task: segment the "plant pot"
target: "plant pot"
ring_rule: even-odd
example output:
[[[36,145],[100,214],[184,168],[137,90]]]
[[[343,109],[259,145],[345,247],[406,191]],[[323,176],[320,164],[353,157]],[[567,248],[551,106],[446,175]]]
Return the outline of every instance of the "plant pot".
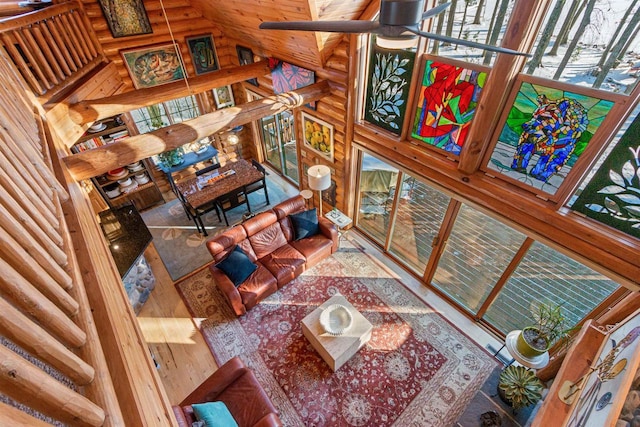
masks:
[[[543,354],[547,352],[549,347],[548,342],[544,349],[540,349],[533,346],[525,339],[526,331],[537,330],[533,327],[525,327],[518,336],[516,342],[516,348],[521,355],[527,358],[534,358]]]

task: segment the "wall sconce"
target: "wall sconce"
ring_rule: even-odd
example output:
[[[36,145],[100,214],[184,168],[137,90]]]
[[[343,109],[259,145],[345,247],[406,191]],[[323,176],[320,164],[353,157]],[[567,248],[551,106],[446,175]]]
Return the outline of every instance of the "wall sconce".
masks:
[[[331,185],[331,172],[330,168],[324,165],[313,165],[308,170],[308,174],[309,188],[313,190],[319,190],[319,210],[318,215],[322,216],[323,212],[322,207],[322,190],[328,189]]]

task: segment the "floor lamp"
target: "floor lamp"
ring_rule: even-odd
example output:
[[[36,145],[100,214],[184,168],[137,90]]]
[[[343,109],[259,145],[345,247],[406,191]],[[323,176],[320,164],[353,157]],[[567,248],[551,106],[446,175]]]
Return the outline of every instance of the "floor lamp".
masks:
[[[331,172],[329,167],[322,165],[313,165],[308,170],[308,174],[309,188],[313,190],[319,190],[319,209],[318,216],[322,216],[323,212],[322,207],[322,190],[328,189],[331,185]]]

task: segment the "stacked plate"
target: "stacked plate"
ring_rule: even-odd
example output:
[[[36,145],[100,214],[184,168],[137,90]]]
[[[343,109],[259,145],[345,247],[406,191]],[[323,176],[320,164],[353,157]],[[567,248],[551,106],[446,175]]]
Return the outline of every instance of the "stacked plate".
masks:
[[[135,181],[139,184],[145,184],[149,182],[149,178],[146,173],[142,172],[135,174]]]
[[[140,163],[142,162],[137,162],[127,165],[127,170],[128,168],[129,172],[134,173],[144,170],[144,166]]]
[[[118,168],[108,172],[107,177],[110,180],[118,180],[128,174],[128,171],[123,168]]]

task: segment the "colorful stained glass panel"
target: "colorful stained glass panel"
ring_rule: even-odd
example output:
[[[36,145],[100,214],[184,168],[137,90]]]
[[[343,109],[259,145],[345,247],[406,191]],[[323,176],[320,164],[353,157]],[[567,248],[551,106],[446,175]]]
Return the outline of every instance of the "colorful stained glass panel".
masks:
[[[554,195],[613,106],[611,101],[556,88],[552,88],[522,81],[514,101],[490,159],[488,167],[521,182]]]
[[[308,86],[315,83],[315,73],[312,71],[277,59],[269,58],[269,65],[271,69],[271,73],[274,93],[278,94],[294,90],[300,88]],[[315,102],[308,105],[310,107],[315,109]]]
[[[459,155],[466,138],[475,110],[481,90],[484,85],[487,74],[482,72],[427,59],[412,129],[412,137],[454,154]]]

